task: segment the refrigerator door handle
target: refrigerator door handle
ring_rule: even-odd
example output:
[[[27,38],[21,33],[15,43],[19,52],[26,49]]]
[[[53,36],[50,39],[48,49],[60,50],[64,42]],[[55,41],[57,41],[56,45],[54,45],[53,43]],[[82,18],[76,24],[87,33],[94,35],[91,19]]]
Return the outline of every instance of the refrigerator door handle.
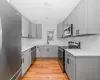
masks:
[[[24,62],[24,57],[23,59],[23,64]]]

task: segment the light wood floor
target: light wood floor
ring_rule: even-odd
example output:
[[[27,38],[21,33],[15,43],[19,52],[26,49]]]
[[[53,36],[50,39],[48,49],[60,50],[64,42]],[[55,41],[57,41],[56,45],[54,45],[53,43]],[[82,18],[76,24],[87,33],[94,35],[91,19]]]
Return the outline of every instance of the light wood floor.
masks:
[[[39,59],[34,62],[34,63],[27,72],[24,76],[22,80],[68,80],[67,76],[64,72],[63,74],[62,72],[59,65],[58,60],[50,59]]]

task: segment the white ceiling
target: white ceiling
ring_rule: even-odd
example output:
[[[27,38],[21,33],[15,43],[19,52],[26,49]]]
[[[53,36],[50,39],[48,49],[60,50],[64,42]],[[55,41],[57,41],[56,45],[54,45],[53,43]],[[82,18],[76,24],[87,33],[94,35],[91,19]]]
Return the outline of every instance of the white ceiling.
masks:
[[[11,2],[23,15],[31,21],[37,23],[51,23],[63,21],[73,9],[79,2],[81,0],[11,0]]]

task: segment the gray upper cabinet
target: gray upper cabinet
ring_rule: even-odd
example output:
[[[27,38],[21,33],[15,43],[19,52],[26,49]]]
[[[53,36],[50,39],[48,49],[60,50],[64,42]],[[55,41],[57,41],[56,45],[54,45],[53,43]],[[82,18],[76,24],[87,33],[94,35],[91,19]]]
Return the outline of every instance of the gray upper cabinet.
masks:
[[[88,32],[92,34],[100,34],[100,0],[87,0],[88,2]]]
[[[63,23],[58,23],[57,26],[57,38],[63,38],[63,32],[64,34],[63,30],[64,32]]]
[[[30,31],[30,37],[33,38],[37,38],[37,30],[36,32],[37,28],[36,24],[32,23],[31,22],[29,33]]]
[[[30,35],[30,38],[35,38],[39,39],[42,38],[42,24],[38,24],[32,23],[31,22],[29,31]]]
[[[23,16],[22,17],[22,37],[29,37],[29,27],[30,21]]]
[[[100,26],[99,28],[100,24],[100,14],[99,16],[100,12],[100,5],[99,7],[100,0],[81,0],[79,3],[67,18],[64,22],[64,26],[66,24],[73,24],[73,36],[80,35],[96,34],[100,34]]]
[[[23,16],[22,17],[22,37],[27,38],[35,38],[39,39],[42,38],[42,24],[36,24],[31,22],[26,18]]]
[[[73,31],[74,35],[80,35],[87,34],[87,0],[81,0],[79,4],[77,6],[73,11],[71,14],[72,14],[72,19],[73,29],[74,27]],[[68,21],[69,21],[69,20],[68,19]]]
[[[37,24],[37,38],[40,38],[38,39],[42,38],[42,24]]]

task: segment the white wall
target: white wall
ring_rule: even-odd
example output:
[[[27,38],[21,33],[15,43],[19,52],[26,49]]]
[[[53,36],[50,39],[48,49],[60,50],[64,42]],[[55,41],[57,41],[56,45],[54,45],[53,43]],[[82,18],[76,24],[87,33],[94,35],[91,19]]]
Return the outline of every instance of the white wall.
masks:
[[[47,30],[52,29],[54,29],[55,30],[54,35],[54,42],[53,40],[51,44],[63,44],[63,42],[57,39],[57,24],[55,23],[50,24],[52,23],[45,23],[43,24],[42,25],[42,39],[34,39],[22,38],[22,45],[25,46],[25,45],[28,46],[26,45],[37,44],[41,44],[39,45],[43,44],[47,44]]]
[[[71,38],[73,37],[64,39],[58,39],[57,36],[57,24],[55,23],[50,24],[46,23],[48,24],[42,24],[42,39],[24,39],[23,37],[22,42],[23,46],[31,45],[36,44],[40,45],[38,44],[42,45],[40,44],[46,44],[47,40],[47,30],[50,29],[55,29],[54,36],[54,42],[53,40],[52,44],[67,44],[69,40],[70,42],[70,40],[73,41],[80,41],[81,43],[81,49],[88,51],[95,52],[100,52],[100,35],[87,36],[81,37],[75,37]]]
[[[86,51],[95,52],[99,53],[100,51],[100,35],[94,35],[92,36],[77,37],[69,38],[64,39],[60,39],[60,41],[62,41],[64,43],[68,43],[68,41],[71,41],[69,40],[74,41],[80,41],[81,43],[81,49]]]

